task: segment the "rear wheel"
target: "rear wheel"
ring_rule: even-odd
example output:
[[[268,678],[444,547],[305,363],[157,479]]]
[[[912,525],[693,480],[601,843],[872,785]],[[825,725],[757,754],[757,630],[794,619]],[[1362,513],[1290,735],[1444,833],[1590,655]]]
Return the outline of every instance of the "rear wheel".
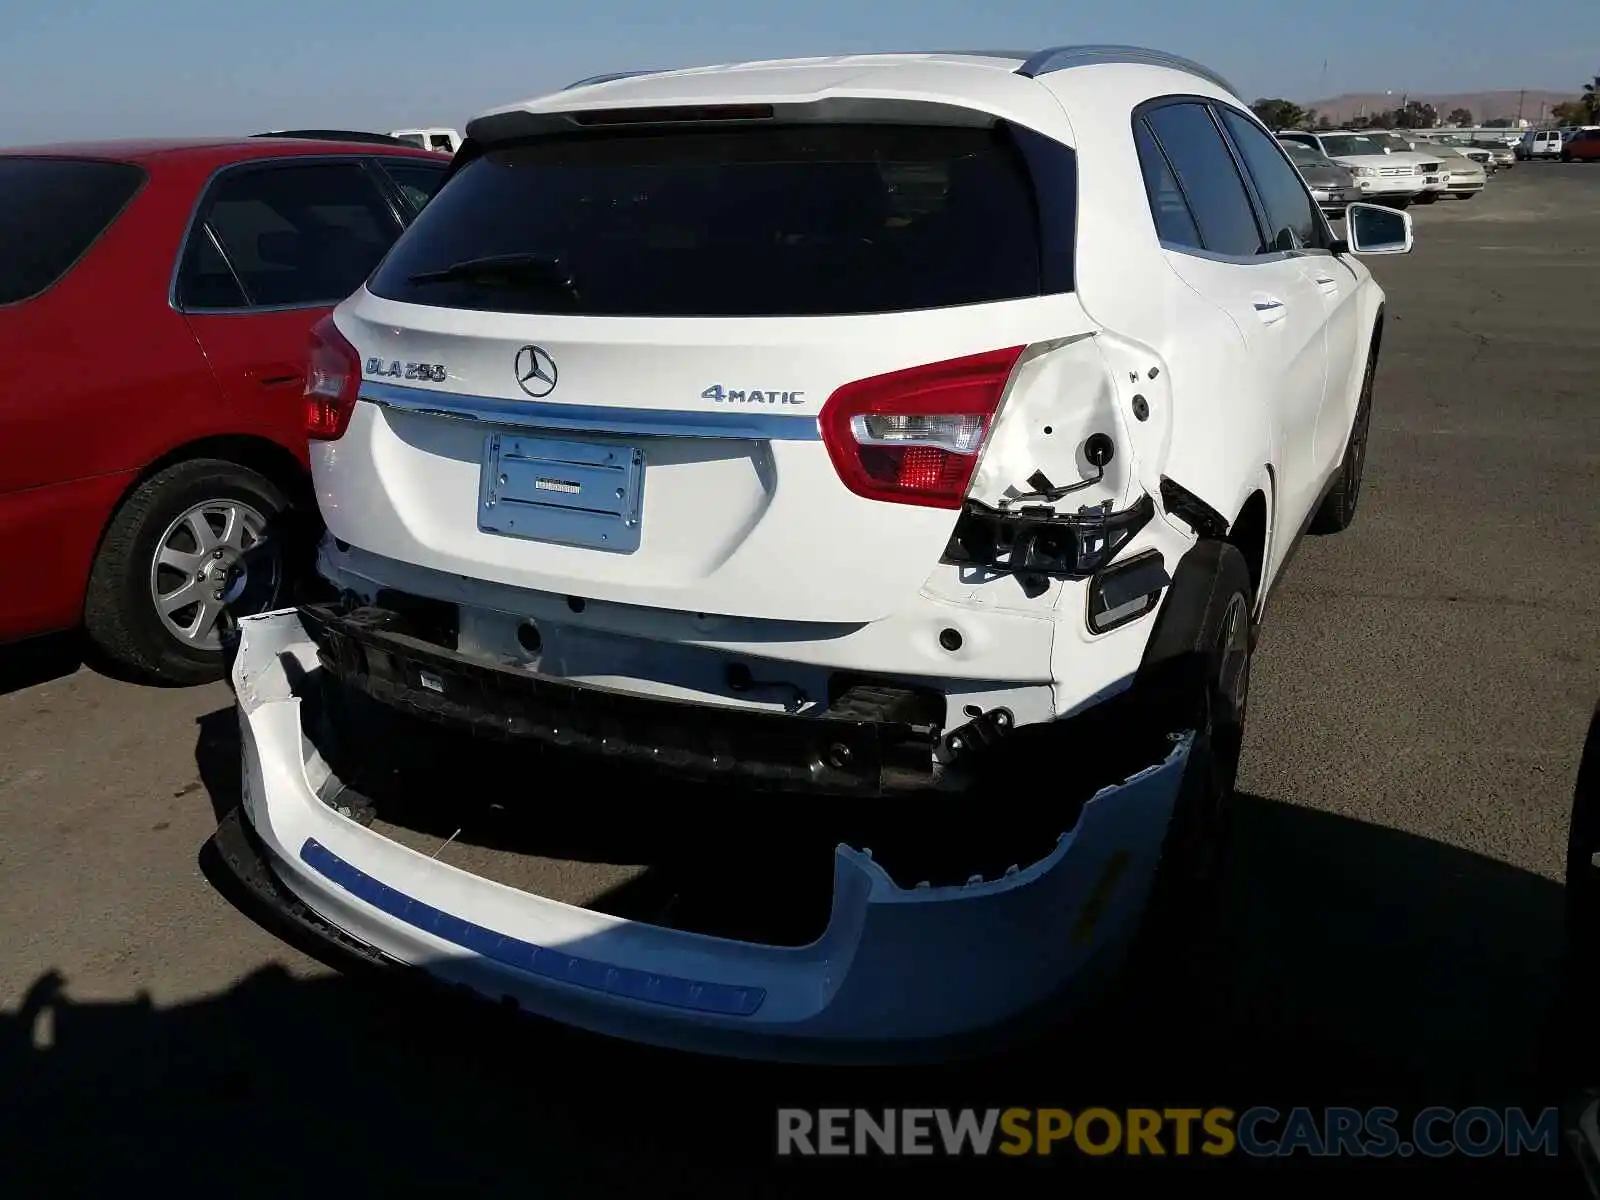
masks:
[[[1308,530],[1314,534],[1327,534],[1341,532],[1353,522],[1363,480],[1365,456],[1370,428],[1371,404],[1379,345],[1375,338],[1370,350],[1365,368],[1356,412],[1338,474],[1333,485],[1314,515]]]
[[[1175,680],[1180,695],[1157,698],[1153,705],[1159,717],[1186,716],[1185,726],[1196,730],[1189,765],[1162,845],[1160,859],[1129,960],[1130,979],[1148,982],[1153,972],[1165,973],[1185,948],[1210,929],[1220,904],[1229,817],[1241,757],[1254,640],[1252,625],[1254,594],[1250,569],[1242,552],[1230,543],[1209,541],[1200,543],[1189,553],[1207,556],[1213,561],[1208,599],[1190,646],[1178,650],[1177,660],[1186,664]],[[1189,710],[1186,714],[1171,711],[1174,698]]]
[[[220,626],[226,594],[238,584],[246,553],[250,555],[249,609],[260,612],[275,603],[282,588],[283,562],[274,536],[290,505],[283,491],[265,476],[228,461],[197,458],[166,468],[138,487],[112,518],[92,569],[85,602],[85,626],[93,642],[114,661],[142,677],[189,685],[219,678],[225,669]]]

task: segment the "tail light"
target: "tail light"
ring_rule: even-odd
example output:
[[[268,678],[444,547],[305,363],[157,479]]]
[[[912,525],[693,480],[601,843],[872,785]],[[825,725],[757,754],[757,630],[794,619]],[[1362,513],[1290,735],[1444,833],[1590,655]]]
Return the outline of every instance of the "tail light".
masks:
[[[921,366],[847,383],[832,394],[818,417],[823,439],[841,481],[853,492],[869,499],[959,510],[1011,374],[1025,347],[1019,346]]]
[[[318,321],[311,331],[309,339],[309,354],[304,391],[306,433],[309,440],[336,440],[344,435],[354,410],[361,381],[359,354],[339,331],[330,314]]]

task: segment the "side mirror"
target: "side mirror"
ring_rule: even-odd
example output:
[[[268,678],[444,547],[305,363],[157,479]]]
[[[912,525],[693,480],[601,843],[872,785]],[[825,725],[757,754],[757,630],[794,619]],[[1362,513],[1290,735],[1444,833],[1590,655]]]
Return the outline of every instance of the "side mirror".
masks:
[[[1346,230],[1350,251],[1357,255],[1402,254],[1411,252],[1413,244],[1413,228],[1411,215],[1404,211],[1368,203],[1356,202],[1348,205],[1346,212]]]

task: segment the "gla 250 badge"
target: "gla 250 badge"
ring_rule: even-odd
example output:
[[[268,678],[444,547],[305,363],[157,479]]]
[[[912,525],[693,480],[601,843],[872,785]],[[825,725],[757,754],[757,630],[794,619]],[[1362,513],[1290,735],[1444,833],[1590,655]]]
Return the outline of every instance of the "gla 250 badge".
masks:
[[[447,381],[448,373],[446,365],[424,362],[403,362],[396,360],[387,360],[377,357],[368,357],[365,363],[365,374],[370,377],[390,378],[441,383]]]

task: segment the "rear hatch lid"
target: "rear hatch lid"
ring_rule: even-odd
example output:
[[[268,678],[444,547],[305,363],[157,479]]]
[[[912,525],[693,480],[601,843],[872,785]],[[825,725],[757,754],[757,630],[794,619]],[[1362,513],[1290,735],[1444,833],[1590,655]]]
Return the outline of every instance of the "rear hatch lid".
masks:
[[[800,621],[867,622],[906,606],[939,560],[987,432],[1028,346],[1092,329],[1071,291],[1072,151],[1002,120],[792,123],[699,112],[695,121],[644,122],[527,137],[472,151],[361,293],[337,309],[333,322],[359,362],[360,398],[343,436],[314,446],[313,462],[325,518],[334,535],[363,549],[451,573],[543,591],[681,610]]]

